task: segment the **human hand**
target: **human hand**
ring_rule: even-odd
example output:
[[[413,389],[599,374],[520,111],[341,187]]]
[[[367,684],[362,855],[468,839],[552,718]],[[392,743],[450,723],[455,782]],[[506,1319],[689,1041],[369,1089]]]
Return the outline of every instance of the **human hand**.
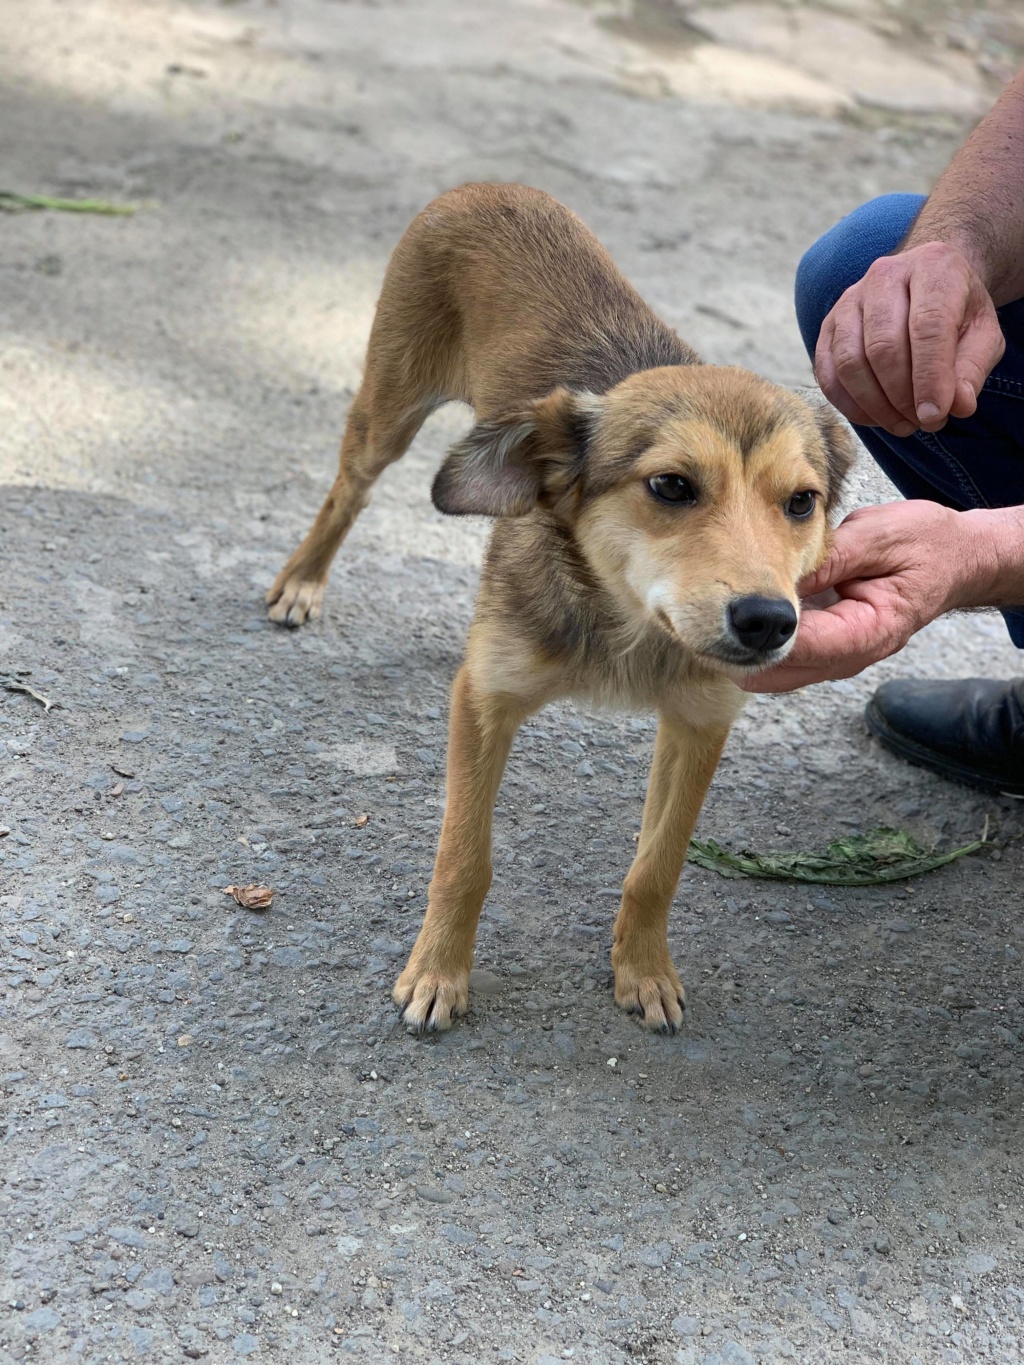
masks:
[[[736,679],[749,692],[786,692],[814,683],[853,676],[872,664],[900,650],[917,631],[939,615],[958,606],[970,605],[977,559],[966,516],[928,501],[909,501],[862,508],[849,515],[836,530],[830,554],[820,569],[800,586],[802,597],[815,597],[831,589],[839,599],[825,608],[804,603],[795,643],[782,665]]]
[[[966,256],[953,245],[932,241],[875,261],[861,280],[846,291],[823,322],[815,354],[815,374],[828,400],[853,424],[882,427],[901,438],[918,428],[936,432],[951,415],[962,419],[973,415],[983,383],[1004,352],[1005,343],[989,290]]]

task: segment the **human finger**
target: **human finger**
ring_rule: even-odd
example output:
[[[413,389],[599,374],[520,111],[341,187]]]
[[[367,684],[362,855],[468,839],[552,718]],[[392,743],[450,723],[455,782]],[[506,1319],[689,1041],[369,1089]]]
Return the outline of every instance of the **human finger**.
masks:
[[[908,329],[910,301],[905,275],[891,273],[876,280],[873,288],[865,290],[863,301],[863,339],[864,352],[875,378],[890,404],[903,418],[910,430],[894,434],[909,434],[917,427],[912,374],[912,354]]]
[[[817,345],[814,363],[815,378],[828,401],[853,425],[870,426],[874,425],[870,416],[852,398],[838,378],[832,352],[834,329],[833,315],[831,313],[823,325]]]
[[[949,281],[926,271],[916,271],[910,276],[910,309],[908,326],[912,355],[912,379],[915,411],[919,427],[929,431],[938,430],[945,423],[956,394],[956,355],[965,301],[950,291]]]
[[[977,399],[989,374],[1005,353],[1006,342],[994,308],[987,296],[985,302],[963,330],[958,343],[955,360],[956,390],[951,410],[954,416],[965,418],[973,415],[977,405]]]
[[[795,644],[784,662],[771,669],[738,679],[740,687],[748,691],[787,691],[816,682],[853,676],[887,653],[885,633],[869,603],[843,600],[831,607],[803,611]]]
[[[849,299],[837,305],[830,354],[837,381],[852,401],[868,418],[867,425],[883,428],[900,437],[910,436],[914,429],[914,423],[896,409],[889,400],[872,367],[871,361],[865,350],[864,320],[861,302],[856,299]]]

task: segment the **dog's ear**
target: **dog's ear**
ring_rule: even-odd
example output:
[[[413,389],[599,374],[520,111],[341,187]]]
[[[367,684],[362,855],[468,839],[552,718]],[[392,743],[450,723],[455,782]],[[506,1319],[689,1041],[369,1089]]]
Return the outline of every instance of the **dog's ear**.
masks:
[[[602,404],[595,395],[559,388],[526,407],[479,422],[449,452],[434,481],[431,498],[439,511],[453,515],[476,514],[498,517],[523,516],[540,503],[550,505],[570,489],[582,473],[588,447]]]
[[[855,443],[849,429],[834,409],[828,404],[814,405],[813,414],[825,451],[828,477],[827,481],[826,512],[831,513],[838,504],[846,478],[855,460]]]

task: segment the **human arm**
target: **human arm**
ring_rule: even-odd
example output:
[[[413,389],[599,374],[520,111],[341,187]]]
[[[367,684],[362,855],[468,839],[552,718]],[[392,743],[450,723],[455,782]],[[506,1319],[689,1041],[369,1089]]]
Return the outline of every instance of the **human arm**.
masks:
[[[827,398],[855,425],[880,426],[902,438],[916,429],[939,430],[949,415],[964,419],[973,413],[983,382],[1003,354],[1004,344],[995,308],[1024,296],[1024,70],[1013,79],[944,172],[899,251],[874,262],[861,280],[845,292],[823,323],[816,351],[814,371]]]
[[[1024,605],[1024,507],[957,512],[927,501],[909,501],[857,509],[838,526],[828,559],[800,588],[808,598],[833,590],[839,600],[826,607],[805,604],[795,643],[784,664],[737,680],[750,692],[783,692],[826,680],[850,677],[902,648],[913,635],[935,618],[951,610]]]

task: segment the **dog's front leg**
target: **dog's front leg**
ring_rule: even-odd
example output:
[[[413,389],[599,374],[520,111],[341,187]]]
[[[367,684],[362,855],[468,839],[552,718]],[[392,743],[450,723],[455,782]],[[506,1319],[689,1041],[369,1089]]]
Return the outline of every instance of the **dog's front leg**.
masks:
[[[728,728],[697,729],[677,720],[663,717],[658,731],[636,858],[624,881],[621,907],[614,926],[612,955],[616,1004],[637,1015],[645,1028],[661,1032],[676,1032],[683,1020],[684,993],[669,950],[668,933],[669,911],[693,831],[728,733]]]
[[[468,986],[478,919],[491,882],[491,839],[493,807],[515,732],[528,711],[512,696],[479,692],[471,681],[466,665],[456,677],[452,692],[447,769],[446,807],[423,925],[408,963],[394,987],[393,997],[411,1031],[422,1032],[448,1029],[454,1017],[468,1008]]]

